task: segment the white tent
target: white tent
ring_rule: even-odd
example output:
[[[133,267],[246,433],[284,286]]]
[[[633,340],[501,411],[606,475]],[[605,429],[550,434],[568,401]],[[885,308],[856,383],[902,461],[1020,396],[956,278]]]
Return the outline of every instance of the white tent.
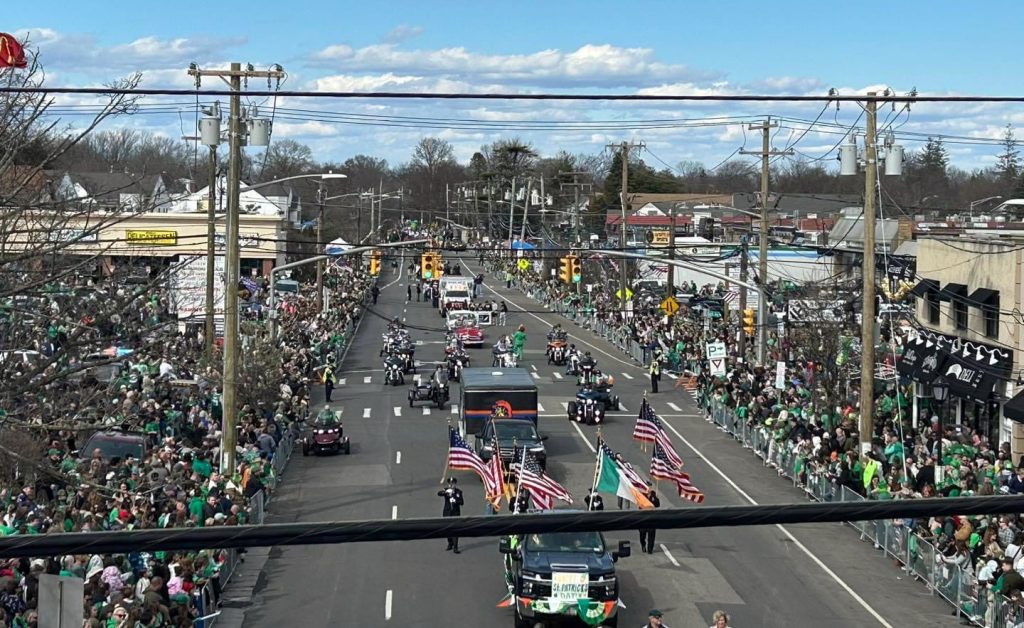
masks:
[[[326,245],[325,252],[329,255],[339,255],[348,250],[355,247],[342,238],[339,237]]]

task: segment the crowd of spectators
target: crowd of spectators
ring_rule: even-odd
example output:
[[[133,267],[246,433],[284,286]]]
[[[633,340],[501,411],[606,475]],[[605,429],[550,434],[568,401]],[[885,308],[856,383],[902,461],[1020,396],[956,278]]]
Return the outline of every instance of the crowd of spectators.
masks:
[[[968,425],[945,425],[936,414],[924,410],[915,422],[910,402],[911,385],[896,378],[876,382],[871,452],[861,455],[859,424],[859,395],[856,385],[836,402],[835,391],[826,391],[822,370],[839,365],[816,363],[774,330],[768,332],[766,364],[757,364],[751,342],[742,361],[732,334],[720,320],[708,324],[700,308],[684,308],[671,321],[658,306],[663,295],[635,294],[630,314],[624,317],[617,297],[608,289],[579,294],[570,287],[532,271],[519,271],[502,251],[481,254],[493,272],[501,273],[506,281],[549,302],[562,304],[580,323],[617,331],[626,344],[640,348],[643,363],[655,358],[694,388],[698,402],[706,412],[726,412],[755,444],[766,461],[818,499],[840,499],[843,494],[878,500],[1024,493],[1024,459],[1015,465],[1007,442],[991,443],[986,435]],[[936,582],[965,614],[993,626],[993,611],[1020,600],[1024,584],[1024,520],[1016,513],[995,517],[943,517],[896,520],[904,563],[922,559],[921,541],[934,546]],[[707,342],[724,342],[732,358],[725,377],[712,377],[704,354]],[[724,284],[689,285],[690,303],[700,303],[703,297],[723,297]],[[884,334],[889,344],[881,356],[900,352],[898,334]],[[777,388],[776,361],[787,363],[782,388]]]
[[[262,316],[243,324],[244,343],[235,469],[221,469],[222,396],[219,349],[212,362],[205,361],[203,337],[189,326],[179,328],[171,293],[158,282],[142,288],[111,281],[83,280],[76,285],[59,286],[25,299],[9,298],[0,309],[2,353],[4,439],[0,439],[0,536],[256,524],[276,481],[278,447],[308,412],[311,381],[325,364],[336,364],[360,315],[370,279],[358,271],[339,269],[328,276],[329,308],[318,314],[310,285],[279,301],[281,330],[274,345]],[[87,627],[191,626],[198,615],[201,590],[207,603],[216,605],[220,595],[220,569],[226,553],[217,551],[157,551],[112,555],[84,554],[0,561],[0,625],[36,626],[40,576],[47,573],[83,578],[85,615]],[[96,431],[118,432],[117,436],[90,450],[85,444]],[[267,303],[259,286],[247,295],[253,304]],[[245,365],[258,352],[268,357],[254,369]]]

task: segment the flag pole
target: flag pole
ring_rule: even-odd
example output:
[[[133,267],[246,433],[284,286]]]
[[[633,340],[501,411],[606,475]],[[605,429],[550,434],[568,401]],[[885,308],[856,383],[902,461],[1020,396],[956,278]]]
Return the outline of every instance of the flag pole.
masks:
[[[594,477],[588,507],[588,511],[593,509],[594,497],[599,480],[602,461],[602,454],[603,438],[600,427],[598,429],[598,437],[596,450],[595,469]]]
[[[521,484],[521,478],[526,456],[526,446],[523,449],[523,454],[517,479],[516,484],[516,493],[513,514],[519,514],[520,499],[522,487]],[[513,456],[515,455],[516,447],[516,441],[513,442]]]
[[[448,474],[451,444],[451,434],[452,430],[451,421],[450,418],[447,423],[449,434],[449,450],[445,456],[445,462],[441,478],[439,482],[440,485],[443,485]]]
[[[641,415],[649,408],[649,404],[647,400],[647,390],[645,389],[643,394],[643,398],[640,410]],[[647,441],[641,441],[641,449],[643,453],[647,454]]]

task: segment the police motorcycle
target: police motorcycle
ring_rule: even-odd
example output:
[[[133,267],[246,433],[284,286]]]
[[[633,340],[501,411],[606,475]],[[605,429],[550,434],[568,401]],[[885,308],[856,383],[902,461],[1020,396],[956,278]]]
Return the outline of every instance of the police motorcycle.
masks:
[[[506,337],[502,337],[495,345],[492,351],[493,357],[492,366],[503,368],[515,368],[517,365],[516,357],[511,344]]]
[[[581,397],[578,395],[576,400],[569,402],[567,409],[568,418],[577,422],[589,425],[596,425],[600,424],[604,421],[606,410],[604,404],[600,402],[588,392]]]
[[[587,383],[595,384],[600,373],[597,369],[597,361],[591,355],[588,350],[579,360],[577,371],[577,386]]]
[[[387,331],[382,336],[383,343],[379,355],[382,357],[390,353],[394,352],[397,348],[411,343],[410,337],[408,331],[396,320],[389,324]]]
[[[557,325],[547,335],[548,342],[546,347],[547,363],[561,366],[566,364],[568,345],[567,339],[569,335]]]
[[[438,409],[443,409],[450,399],[450,393],[449,378],[441,365],[438,365],[427,382],[418,384],[410,388],[408,397],[409,405],[412,408],[416,402],[427,401],[436,405]]]
[[[446,356],[445,358],[447,369],[448,378],[452,381],[461,381],[462,370],[470,366],[470,356],[462,349],[446,349]]]
[[[403,356],[397,353],[389,353],[384,360],[385,384],[395,386],[404,384],[404,360]]]

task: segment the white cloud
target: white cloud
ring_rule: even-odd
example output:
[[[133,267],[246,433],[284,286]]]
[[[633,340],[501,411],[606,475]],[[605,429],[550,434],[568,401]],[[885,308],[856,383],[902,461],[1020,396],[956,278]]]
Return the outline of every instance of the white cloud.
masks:
[[[397,26],[386,35],[384,39],[385,43],[396,44],[409,40],[419,36],[424,31],[423,27],[402,24]]]
[[[684,65],[657,61],[652,48],[625,48],[604,44],[588,44],[568,52],[555,49],[547,49],[527,54],[499,55],[472,52],[463,47],[453,47],[434,50],[405,50],[390,42],[356,49],[344,44],[328,46],[312,55],[313,64],[329,67],[343,66],[349,71],[372,72],[391,72],[433,75],[450,75],[465,78],[472,77],[519,84],[619,87],[632,87],[655,84],[659,81],[706,79],[710,74],[694,71]]]

